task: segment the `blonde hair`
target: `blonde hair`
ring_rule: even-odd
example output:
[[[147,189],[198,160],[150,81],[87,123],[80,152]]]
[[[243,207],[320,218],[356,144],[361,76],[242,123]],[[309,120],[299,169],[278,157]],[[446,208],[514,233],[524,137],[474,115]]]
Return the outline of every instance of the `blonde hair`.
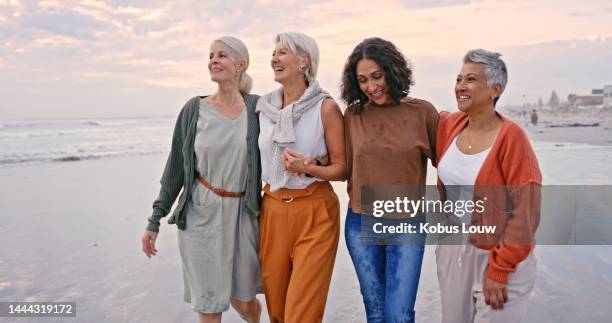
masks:
[[[294,54],[303,59],[307,54],[309,58],[309,64],[304,73],[305,78],[309,83],[316,79],[319,62],[319,49],[314,39],[309,36],[302,33],[294,32],[289,32],[277,34],[275,41],[285,47],[290,49]]]
[[[247,74],[246,70],[248,69],[249,63],[249,53],[247,48],[245,44],[239,39],[235,37],[229,36],[224,36],[214,40],[214,42],[220,42],[226,45],[230,49],[230,53],[233,58],[237,60],[245,60],[246,64],[244,70],[240,73],[239,77],[238,86],[241,93],[247,94],[251,91],[253,82],[251,77]]]

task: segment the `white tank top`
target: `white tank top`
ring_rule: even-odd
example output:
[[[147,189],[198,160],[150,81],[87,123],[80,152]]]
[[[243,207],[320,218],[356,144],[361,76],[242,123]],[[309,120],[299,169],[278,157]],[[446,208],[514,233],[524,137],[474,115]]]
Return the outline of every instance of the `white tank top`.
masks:
[[[481,168],[491,149],[490,147],[483,151],[476,154],[466,154],[460,151],[457,145],[457,140],[458,136],[456,136],[438,164],[438,175],[440,179],[445,186],[446,196],[447,200],[454,201],[465,201],[473,199],[473,187]],[[457,215],[458,220],[467,224],[471,218],[471,213],[465,211],[465,214]]]
[[[483,151],[476,154],[466,154],[460,151],[457,145],[457,140],[458,136],[456,136],[441,159],[438,165],[438,175],[443,183],[446,185],[464,185],[473,186],[480,170],[491,148],[490,147]]]
[[[327,155],[327,150],[321,116],[321,105],[324,100],[320,100],[315,106],[304,113],[298,121],[294,123],[294,130],[296,142],[288,147],[289,148],[307,157],[314,158],[325,156]],[[270,174],[272,133],[275,124],[263,113],[259,113],[260,131],[258,142],[261,154],[262,180],[267,183],[269,183]],[[302,176],[303,180],[293,175],[284,187],[292,189],[301,189],[306,187],[316,181],[325,181],[315,177],[308,177]]]

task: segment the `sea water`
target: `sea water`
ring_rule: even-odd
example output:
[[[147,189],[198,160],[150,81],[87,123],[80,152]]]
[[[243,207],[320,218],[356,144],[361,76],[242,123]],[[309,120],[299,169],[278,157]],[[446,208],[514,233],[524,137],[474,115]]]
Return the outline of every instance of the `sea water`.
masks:
[[[160,153],[169,151],[175,117],[135,117],[133,118],[99,118],[77,119],[33,120],[0,121],[0,167],[9,167],[37,163],[72,161]]]

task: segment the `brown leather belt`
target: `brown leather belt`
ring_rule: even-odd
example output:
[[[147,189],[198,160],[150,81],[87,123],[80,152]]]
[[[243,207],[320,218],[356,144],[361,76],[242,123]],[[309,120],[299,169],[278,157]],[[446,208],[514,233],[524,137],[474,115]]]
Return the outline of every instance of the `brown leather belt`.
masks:
[[[197,182],[198,181],[207,188],[219,196],[224,197],[240,197],[244,196],[246,192],[234,192],[226,191],[223,189],[214,187],[207,181],[202,176],[198,175],[196,178]]]

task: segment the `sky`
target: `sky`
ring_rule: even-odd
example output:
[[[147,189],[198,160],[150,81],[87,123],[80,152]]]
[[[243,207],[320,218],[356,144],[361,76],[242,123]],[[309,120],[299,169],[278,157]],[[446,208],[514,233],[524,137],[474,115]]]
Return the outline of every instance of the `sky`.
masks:
[[[280,32],[297,31],[310,35],[317,41],[320,51],[319,81],[334,97],[339,97],[339,85],[344,64],[352,49],[363,39],[376,36],[392,41],[412,63],[416,82],[409,95],[430,101],[440,110],[456,110],[453,87],[464,54],[468,49],[483,48],[501,53],[509,68],[509,82],[499,105],[518,105],[526,102],[547,101],[554,89],[563,100],[570,93],[585,94],[612,82],[612,5],[609,0],[534,0],[438,0],[352,1],[307,0],[183,1],[138,0],[74,1],[34,1],[0,0],[0,120],[58,118],[157,116],[175,116],[186,100],[193,96],[213,93],[216,88],[207,71],[209,47],[212,40],[223,35],[237,36],[247,44],[250,54],[249,74],[254,78],[253,93],[264,94],[278,87],[274,81],[270,61],[275,35]]]

